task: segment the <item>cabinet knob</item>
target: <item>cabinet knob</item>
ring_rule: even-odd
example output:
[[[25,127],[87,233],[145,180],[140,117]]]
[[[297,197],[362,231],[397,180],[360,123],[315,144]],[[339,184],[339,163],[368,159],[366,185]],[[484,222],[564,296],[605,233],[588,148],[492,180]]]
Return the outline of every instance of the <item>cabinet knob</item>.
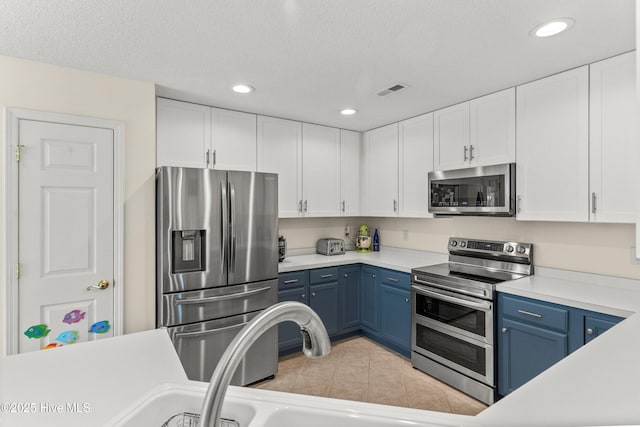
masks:
[[[376,275],[374,274],[372,274],[372,278],[376,278]]]
[[[404,302],[407,303],[409,302],[409,298],[404,298]]]
[[[301,299],[304,299],[306,296],[306,294],[301,294]]]
[[[311,294],[312,297],[315,297],[316,295],[315,291],[314,293],[313,291]]]
[[[348,277],[348,274],[345,273],[344,276],[345,278]]]
[[[592,335],[594,334],[594,330],[592,328],[588,328],[587,327],[586,332],[588,335]]]
[[[503,327],[501,331],[504,333],[507,333],[508,332],[508,328],[504,327]]]

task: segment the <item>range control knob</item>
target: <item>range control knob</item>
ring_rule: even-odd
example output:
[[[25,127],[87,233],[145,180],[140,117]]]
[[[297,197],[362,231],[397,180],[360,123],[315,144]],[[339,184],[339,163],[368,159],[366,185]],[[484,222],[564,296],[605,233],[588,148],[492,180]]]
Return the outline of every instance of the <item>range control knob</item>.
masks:
[[[457,241],[453,240],[450,241],[450,246],[455,247],[457,246]]]
[[[524,254],[526,250],[524,247],[520,246],[518,246],[516,250],[518,254]]]
[[[508,253],[512,253],[514,250],[513,246],[509,245],[507,245],[506,248],[505,248]]]
[[[466,247],[466,242],[464,241],[460,241],[459,247],[460,246],[462,248]]]

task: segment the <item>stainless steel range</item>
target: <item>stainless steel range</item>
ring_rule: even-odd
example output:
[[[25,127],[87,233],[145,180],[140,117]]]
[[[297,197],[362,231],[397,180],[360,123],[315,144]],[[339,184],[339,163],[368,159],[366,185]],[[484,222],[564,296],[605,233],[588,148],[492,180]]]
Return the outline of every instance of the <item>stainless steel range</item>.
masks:
[[[462,238],[450,238],[448,243],[449,259],[448,263],[412,269],[412,363],[414,367],[423,371],[487,404],[492,404],[495,399],[495,375],[494,338],[495,334],[494,315],[495,287],[497,283],[524,277],[533,274],[533,244],[481,240]]]

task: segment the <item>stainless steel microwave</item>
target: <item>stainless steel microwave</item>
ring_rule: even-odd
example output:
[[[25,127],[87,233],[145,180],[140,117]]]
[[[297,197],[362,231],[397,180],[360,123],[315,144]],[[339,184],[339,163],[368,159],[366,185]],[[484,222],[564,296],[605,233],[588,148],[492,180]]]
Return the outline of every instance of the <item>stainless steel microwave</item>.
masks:
[[[453,170],[429,172],[428,177],[428,211],[437,216],[463,215],[496,216],[515,216],[515,163],[505,164]]]

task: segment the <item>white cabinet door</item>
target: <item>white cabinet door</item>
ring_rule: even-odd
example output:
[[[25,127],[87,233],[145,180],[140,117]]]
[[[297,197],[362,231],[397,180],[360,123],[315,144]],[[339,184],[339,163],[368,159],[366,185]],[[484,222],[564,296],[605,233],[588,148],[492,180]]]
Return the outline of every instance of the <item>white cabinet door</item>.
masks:
[[[517,179],[518,207],[517,219],[521,220],[588,221],[589,161],[588,118],[588,65],[517,87]]]
[[[206,168],[207,164],[206,153],[210,146],[211,134],[211,107],[162,98],[157,98],[157,132],[156,163],[158,167],[163,166],[191,167]]]
[[[364,215],[371,216],[382,216],[389,217],[398,215],[398,123],[394,123],[365,133],[365,181],[363,186],[365,189],[363,198],[365,209]]]
[[[445,170],[458,169],[468,167],[470,137],[469,116],[469,102],[465,102],[440,110],[434,112],[434,170]]]
[[[334,216],[340,216],[340,131],[336,128],[303,123],[302,131],[303,151],[302,171],[303,175],[303,212],[305,216],[325,217]]]
[[[256,115],[224,109],[212,108],[211,113],[212,138],[211,147],[211,157],[210,166],[217,169],[249,171],[256,171]]]
[[[344,216],[358,216],[360,213],[360,174],[362,161],[361,150],[361,133],[359,132],[344,130],[340,130],[341,159],[340,157],[341,169],[341,214]]]
[[[619,222],[634,223],[636,218],[636,126],[637,122],[635,84],[635,51],[592,64],[590,70],[590,176],[591,180],[590,219],[596,222]]]
[[[403,121],[399,123],[399,217],[433,217],[428,212],[428,173],[433,170],[433,113],[429,113]]]
[[[478,98],[470,101],[470,139],[469,154],[470,166],[483,166],[515,162],[515,135],[516,129],[515,118],[515,87]]]
[[[301,215],[302,209],[302,123],[293,121],[262,116],[258,116],[257,121],[258,128],[257,141],[257,167],[259,172],[270,172],[278,174],[278,189],[279,217],[297,217]]]

